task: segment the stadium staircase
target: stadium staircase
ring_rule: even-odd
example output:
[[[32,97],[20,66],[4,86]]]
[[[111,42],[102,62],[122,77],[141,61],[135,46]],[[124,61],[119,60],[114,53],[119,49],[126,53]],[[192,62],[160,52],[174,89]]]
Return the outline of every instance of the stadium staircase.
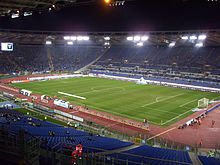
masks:
[[[109,49],[105,49],[101,55],[97,58],[85,66],[77,70],[76,73],[79,73],[84,71],[90,66],[94,64],[101,58],[106,54]]]
[[[133,149],[138,147],[140,146],[134,144],[129,146],[119,148],[119,149],[112,150],[101,152],[99,152],[99,155],[107,155],[115,153],[118,153]]]
[[[21,67],[14,61],[9,58],[9,56],[6,56],[6,58],[9,64],[12,64],[10,65],[15,66],[15,69],[20,70],[21,70]]]
[[[194,153],[189,152],[189,156],[191,160],[193,165],[203,165],[201,161],[199,160],[198,156]]]

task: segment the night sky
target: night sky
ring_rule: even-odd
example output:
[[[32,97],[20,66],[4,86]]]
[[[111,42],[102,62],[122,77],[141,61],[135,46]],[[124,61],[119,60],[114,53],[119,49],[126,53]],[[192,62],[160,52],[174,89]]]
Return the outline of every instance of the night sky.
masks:
[[[45,12],[41,14],[36,14],[32,16],[22,18],[14,19],[3,17],[0,18],[0,28],[15,29],[54,31],[105,31],[141,31],[172,30],[187,30],[210,29],[220,29],[220,0],[216,1],[200,0],[138,0],[126,2],[124,6],[118,7],[109,7],[105,6],[101,3],[93,3],[86,5],[65,8],[55,12]]]

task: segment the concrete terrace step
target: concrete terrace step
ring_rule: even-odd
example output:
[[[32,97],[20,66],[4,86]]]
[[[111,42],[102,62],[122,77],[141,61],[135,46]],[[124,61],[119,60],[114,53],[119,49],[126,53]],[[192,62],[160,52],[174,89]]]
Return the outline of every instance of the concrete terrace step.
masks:
[[[203,165],[196,154],[191,152],[189,152],[189,156],[192,162],[192,165]]]
[[[106,151],[97,153],[100,155],[106,155],[110,154],[123,152],[129,150],[139,147],[139,145],[136,145],[134,144],[126,147],[124,147],[114,150]]]

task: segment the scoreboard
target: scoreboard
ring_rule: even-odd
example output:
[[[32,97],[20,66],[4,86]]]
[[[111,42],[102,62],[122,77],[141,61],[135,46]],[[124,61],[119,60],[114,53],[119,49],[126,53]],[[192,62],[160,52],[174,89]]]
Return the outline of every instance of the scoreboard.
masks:
[[[13,43],[1,43],[1,51],[13,51]]]

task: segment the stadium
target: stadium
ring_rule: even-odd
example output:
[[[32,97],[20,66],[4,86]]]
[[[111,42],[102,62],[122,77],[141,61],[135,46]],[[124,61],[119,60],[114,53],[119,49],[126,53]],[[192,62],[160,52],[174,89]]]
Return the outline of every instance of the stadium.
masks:
[[[214,16],[219,9],[219,1],[204,1],[200,3],[189,0],[181,1],[159,2],[172,11],[171,3],[188,8],[200,5],[209,11],[213,22],[209,22],[209,16],[197,25],[187,26],[183,19],[180,28],[168,31],[176,25],[170,23],[178,20],[178,16],[174,16],[172,20],[167,19],[168,27],[163,27],[163,20],[158,25],[161,29],[147,27],[147,31],[140,27],[129,30],[124,25],[133,20],[143,21],[147,16],[143,15],[143,20],[135,15],[138,11],[143,14],[146,10],[147,6],[160,9],[160,15],[165,10],[158,6],[159,1],[146,3],[135,0],[120,1],[48,0],[30,0],[21,2],[5,0],[0,5],[0,101],[0,164],[9,165],[131,165],[220,165],[220,26],[212,23],[219,19],[219,15]],[[83,27],[67,30],[62,28],[65,18],[75,14],[71,19],[85,23]],[[103,21],[99,14],[100,10],[110,17],[107,22]],[[156,10],[149,10],[147,15],[159,12]],[[89,30],[95,25],[98,30]],[[117,13],[116,17],[112,16],[112,12]],[[187,20],[193,15],[186,15]],[[89,12],[91,18],[85,17]],[[179,10],[186,10],[179,6]],[[98,19],[90,21],[93,17]],[[125,10],[127,15],[122,15]],[[128,22],[126,17],[130,17]],[[208,24],[206,28],[203,24]],[[87,30],[82,29],[87,26]],[[157,19],[161,16],[152,18]]]

